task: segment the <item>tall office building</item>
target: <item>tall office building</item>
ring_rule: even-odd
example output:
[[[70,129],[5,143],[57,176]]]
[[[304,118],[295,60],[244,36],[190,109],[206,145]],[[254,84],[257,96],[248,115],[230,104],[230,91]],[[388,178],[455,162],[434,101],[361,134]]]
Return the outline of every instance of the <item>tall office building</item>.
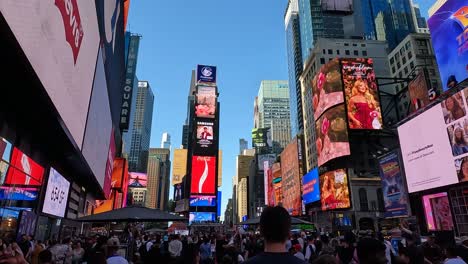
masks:
[[[413,21],[415,25],[416,34],[417,33],[425,33],[429,34],[430,33],[426,19],[422,16],[420,8],[418,4],[415,4],[413,0],[410,0],[410,3],[412,7],[412,11]]]
[[[248,149],[248,141],[242,138],[240,139],[239,140],[239,155],[242,155],[243,151],[247,149]]]
[[[192,113],[192,109],[195,105],[195,98],[194,94],[196,90],[196,77],[195,70],[192,70],[191,74],[191,78],[189,91],[187,99],[187,117],[183,126],[182,137],[182,145],[184,149],[188,149],[188,147],[190,136],[190,132],[192,128],[189,121],[193,118]]]
[[[302,57],[301,42],[300,27],[298,0],[290,0],[287,7],[285,15],[285,24],[286,36],[287,50],[288,64],[289,86],[291,125],[291,136],[293,137],[301,131],[303,130],[303,115],[300,82],[300,76],[302,73],[303,64]]]
[[[133,89],[129,130],[124,137],[125,143],[125,151],[128,155],[129,171],[138,172],[146,172],[148,161],[148,153],[150,141],[152,121],[154,101],[154,95],[152,89],[147,81],[138,81],[137,89]]]
[[[257,120],[254,128],[270,128],[272,143],[272,148],[274,153],[280,153],[285,146],[289,143],[291,139],[289,93],[288,81],[280,80],[263,80],[261,83],[257,98],[255,100],[256,109],[254,113],[254,120]]]
[[[147,188],[146,207],[153,208],[163,210],[167,210],[169,196],[170,176],[170,170],[171,166],[170,157],[170,150],[166,148],[150,148],[148,158],[147,179]]]
[[[165,132],[166,133],[163,133],[161,141],[161,148],[169,149],[170,151],[171,147],[171,137],[169,133]]]

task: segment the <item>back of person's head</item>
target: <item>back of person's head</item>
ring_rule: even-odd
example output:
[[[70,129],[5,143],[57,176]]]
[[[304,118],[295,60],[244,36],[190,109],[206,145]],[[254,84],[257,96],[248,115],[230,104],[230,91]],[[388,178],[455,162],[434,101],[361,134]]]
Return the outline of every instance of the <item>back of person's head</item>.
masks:
[[[44,250],[40,252],[38,258],[39,256],[39,262],[40,264],[51,263],[52,261],[52,255],[51,251],[48,250]]]
[[[455,248],[452,244],[452,246],[447,247],[446,252],[447,258],[456,258],[457,256],[457,251],[456,246]]]
[[[149,240],[149,236],[148,235],[144,235],[144,240],[147,241]]]
[[[344,234],[344,242],[345,242],[351,245],[352,244],[356,242],[356,236],[350,231],[349,231]]]
[[[323,243],[323,244],[327,245],[330,241],[330,238],[326,235],[322,235],[321,234],[320,239]]]
[[[323,255],[319,257],[312,262],[314,264],[338,264],[336,257],[329,255]]]
[[[381,242],[375,239],[366,237],[361,239],[360,240],[357,245],[357,253],[359,260],[359,264],[383,264],[387,263],[385,255],[386,246]]]
[[[263,212],[260,218],[260,231],[264,238],[266,242],[280,243],[284,243],[288,239],[289,233],[291,226],[291,219],[289,214],[283,207],[277,206],[275,207],[267,207]]]

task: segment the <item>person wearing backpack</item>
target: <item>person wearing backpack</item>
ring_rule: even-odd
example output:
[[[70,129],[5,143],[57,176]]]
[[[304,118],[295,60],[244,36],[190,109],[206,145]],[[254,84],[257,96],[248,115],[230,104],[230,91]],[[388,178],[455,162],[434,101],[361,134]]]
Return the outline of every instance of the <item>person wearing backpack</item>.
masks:
[[[145,234],[143,242],[139,249],[140,256],[143,263],[149,263],[148,260],[148,253],[150,250],[153,244],[149,236]]]
[[[317,252],[315,244],[315,237],[313,236],[309,236],[308,241],[308,245],[306,246],[305,255],[305,260],[310,263],[312,263],[317,257]]]

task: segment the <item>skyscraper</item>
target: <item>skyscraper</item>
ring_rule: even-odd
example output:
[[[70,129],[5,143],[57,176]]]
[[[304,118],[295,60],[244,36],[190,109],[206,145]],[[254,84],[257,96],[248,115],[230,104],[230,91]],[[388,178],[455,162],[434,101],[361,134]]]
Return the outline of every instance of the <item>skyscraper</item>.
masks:
[[[298,132],[303,130],[303,115],[300,82],[299,78],[302,73],[303,64],[302,61],[301,38],[300,31],[300,24],[298,12],[298,0],[290,0],[285,14],[285,25],[286,35],[287,51],[288,63],[289,85],[291,124],[291,137],[295,136]]]
[[[248,141],[242,138],[240,139],[239,140],[239,155],[242,155],[243,151],[247,149],[248,149]]]
[[[282,80],[263,80],[261,83],[257,98],[255,103],[257,110],[255,112],[254,120],[258,120],[258,124],[255,124],[255,128],[270,128],[271,135],[274,153],[280,153],[284,147],[288,144],[291,139],[289,93],[288,81]]]
[[[165,132],[166,133],[163,133],[161,141],[161,148],[169,149],[170,151],[171,147],[171,137],[169,133]]]
[[[162,210],[167,210],[168,201],[169,197],[170,175],[171,162],[170,161],[170,150],[166,148],[149,148],[148,163],[147,173],[148,177],[147,184],[147,189],[146,206],[150,208],[154,208]]]
[[[138,85],[133,91],[131,110],[130,123],[129,129],[124,138],[125,140],[125,151],[128,155],[129,171],[140,172],[146,172],[148,160],[148,153],[150,141],[152,121],[154,100],[154,95],[152,89],[147,81],[138,81]]]

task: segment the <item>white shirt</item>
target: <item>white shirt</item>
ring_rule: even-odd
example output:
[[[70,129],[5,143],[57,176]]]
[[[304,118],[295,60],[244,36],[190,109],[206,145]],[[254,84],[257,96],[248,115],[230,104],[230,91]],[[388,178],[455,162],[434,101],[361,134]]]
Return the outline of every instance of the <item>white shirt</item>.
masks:
[[[465,264],[467,263],[460,258],[453,258],[451,259],[446,259],[444,263],[445,264]]]
[[[314,253],[316,249],[316,248],[314,244],[310,244],[306,246],[306,249],[305,260],[309,260],[311,257],[313,252]],[[311,249],[312,247],[312,251]]]
[[[168,248],[168,250],[171,256],[174,257],[178,257],[181,255],[182,249],[183,246],[181,241],[179,240],[173,240],[169,243]]]
[[[128,264],[128,261],[124,258],[121,256],[112,256],[108,258],[107,259],[107,264]]]
[[[304,261],[305,261],[305,258],[302,252],[298,252],[294,254],[294,256]]]
[[[391,264],[391,253],[395,256],[397,255],[393,247],[390,242],[385,240],[384,243],[386,247],[386,253],[385,251],[387,262],[387,264]]]
[[[304,242],[305,242],[303,238],[301,237],[300,237],[297,239],[299,243],[300,244],[302,249],[304,249]]]
[[[148,241],[146,244],[146,249],[148,253],[151,249],[153,245],[153,242],[152,241]]]

